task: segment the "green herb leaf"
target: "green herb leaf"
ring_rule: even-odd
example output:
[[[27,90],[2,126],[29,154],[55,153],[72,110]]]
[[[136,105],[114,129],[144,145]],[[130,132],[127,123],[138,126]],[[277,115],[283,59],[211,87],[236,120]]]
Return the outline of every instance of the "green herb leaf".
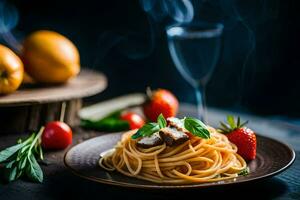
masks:
[[[0,152],[0,163],[4,162],[8,159],[19,150],[26,144],[22,143],[20,144],[18,144],[5,149]]]
[[[13,160],[11,161],[6,164],[5,163],[5,168],[10,169],[8,168],[12,168],[14,163],[16,163],[16,160]]]
[[[130,137],[133,139],[137,139],[141,137],[143,137],[142,132],[143,131],[138,130],[138,131]]]
[[[136,139],[140,137],[150,136],[156,132],[158,132],[160,129],[159,124],[155,123],[148,123],[146,124],[141,128],[133,135],[131,137],[132,139]]]
[[[43,173],[39,165],[36,160],[35,156],[40,156],[42,159],[41,143],[40,145],[41,140],[41,136],[43,131],[43,126],[38,133],[39,134],[34,133],[24,141],[19,140],[17,145],[8,148],[0,152],[0,158],[2,163],[4,163],[4,167],[2,168],[4,173],[4,178],[9,182],[13,181],[17,179],[26,173],[29,179],[38,182],[42,182],[43,178]]]
[[[162,113],[158,116],[157,121],[160,129],[165,128],[167,125],[166,119],[164,117]]]
[[[191,133],[196,136],[207,139],[210,138],[210,133],[207,128],[205,124],[199,120],[195,118],[190,117],[186,117],[184,120],[184,125],[185,129],[186,129]]]
[[[239,175],[244,176],[248,175],[250,171],[249,167],[247,167],[239,173],[237,174]]]
[[[23,159],[18,162],[18,169],[21,170],[25,168],[27,161],[27,157],[26,155]]]
[[[28,167],[27,165],[26,173],[27,177],[31,180],[37,182],[42,182],[43,180],[43,174],[42,170],[36,160],[35,156],[32,153],[28,159],[29,163]]]
[[[11,182],[17,179],[17,168],[15,165],[15,167],[7,169],[5,169],[5,175],[4,175],[7,181],[10,182]]]

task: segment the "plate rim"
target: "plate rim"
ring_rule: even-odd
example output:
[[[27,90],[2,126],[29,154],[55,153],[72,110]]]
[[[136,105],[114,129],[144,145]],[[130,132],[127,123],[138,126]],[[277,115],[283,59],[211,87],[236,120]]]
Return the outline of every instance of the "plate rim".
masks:
[[[67,163],[66,158],[70,151],[77,146],[85,142],[87,142],[96,138],[105,136],[114,135],[122,132],[117,132],[115,133],[110,133],[94,137],[77,144],[68,149],[63,158],[64,164],[68,170],[69,170],[75,175],[81,178],[95,182],[109,185],[122,187],[126,188],[149,189],[184,189],[203,188],[223,186],[227,186],[237,184],[241,184],[254,181],[261,180],[274,176],[288,169],[294,162],[296,158],[296,154],[294,149],[290,145],[286,143],[270,137],[261,135],[256,133],[256,136],[264,138],[280,144],[281,145],[285,146],[286,149],[288,149],[292,156],[291,160],[283,167],[273,172],[261,176],[250,178],[252,179],[246,179],[238,181],[234,181],[225,183],[219,183],[211,184],[215,182],[205,183],[192,184],[172,185],[152,185],[138,184],[128,183],[105,179],[87,176],[82,174],[73,168]]]

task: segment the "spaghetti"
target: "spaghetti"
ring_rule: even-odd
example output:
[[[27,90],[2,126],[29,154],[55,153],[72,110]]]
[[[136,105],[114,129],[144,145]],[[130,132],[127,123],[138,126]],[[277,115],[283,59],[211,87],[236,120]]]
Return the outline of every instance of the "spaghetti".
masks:
[[[196,182],[200,183],[205,182],[219,181],[232,178],[237,177],[239,173],[247,168],[247,165],[245,161],[241,156],[237,154],[237,147],[228,140],[226,136],[217,132],[214,128],[209,128],[210,134],[211,135],[210,139],[205,139],[198,137],[192,137],[187,141],[182,144],[177,146],[169,147],[164,144],[146,149],[137,146],[137,140],[131,139],[131,135],[135,133],[135,131],[130,131],[124,134],[116,146],[114,151],[112,151],[103,156],[99,161],[99,165],[103,168],[110,171],[116,170],[124,175],[133,177],[158,183],[185,184]]]

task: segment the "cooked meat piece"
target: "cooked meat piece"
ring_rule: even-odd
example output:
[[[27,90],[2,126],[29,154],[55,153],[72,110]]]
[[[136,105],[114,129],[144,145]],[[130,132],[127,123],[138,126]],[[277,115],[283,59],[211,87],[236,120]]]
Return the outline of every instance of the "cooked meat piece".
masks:
[[[175,117],[169,117],[171,118],[167,118],[167,122],[170,127],[174,127],[179,131],[181,131],[185,133],[189,133],[188,132],[184,127],[184,122],[181,120]]]
[[[156,133],[155,133],[149,137],[144,137],[140,139],[137,143],[137,146],[143,148],[149,148],[163,144],[163,141],[161,137],[158,132]]]
[[[161,129],[159,133],[161,137],[165,142],[168,146],[172,146],[181,144],[188,140],[189,139],[188,135],[181,131],[177,130],[177,128],[171,127],[166,127],[162,129]]]

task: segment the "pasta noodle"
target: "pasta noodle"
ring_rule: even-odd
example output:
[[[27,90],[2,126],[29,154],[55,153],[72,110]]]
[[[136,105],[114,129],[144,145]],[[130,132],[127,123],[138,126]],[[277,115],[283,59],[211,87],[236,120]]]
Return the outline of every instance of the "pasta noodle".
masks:
[[[115,151],[105,154],[99,161],[99,165],[105,169],[111,171],[116,170],[124,175],[133,177],[158,183],[181,184],[186,184],[196,182],[200,183],[207,182],[219,181],[236,177],[242,170],[246,169],[247,165],[245,161],[241,156],[237,154],[237,146],[230,142],[224,134],[218,133],[214,128],[209,128],[211,139],[205,139],[198,137],[193,137],[182,144],[177,146],[169,147],[164,144],[146,149],[136,146],[137,140],[131,139],[131,135],[135,133],[135,131],[130,131],[124,134],[116,146]]]

